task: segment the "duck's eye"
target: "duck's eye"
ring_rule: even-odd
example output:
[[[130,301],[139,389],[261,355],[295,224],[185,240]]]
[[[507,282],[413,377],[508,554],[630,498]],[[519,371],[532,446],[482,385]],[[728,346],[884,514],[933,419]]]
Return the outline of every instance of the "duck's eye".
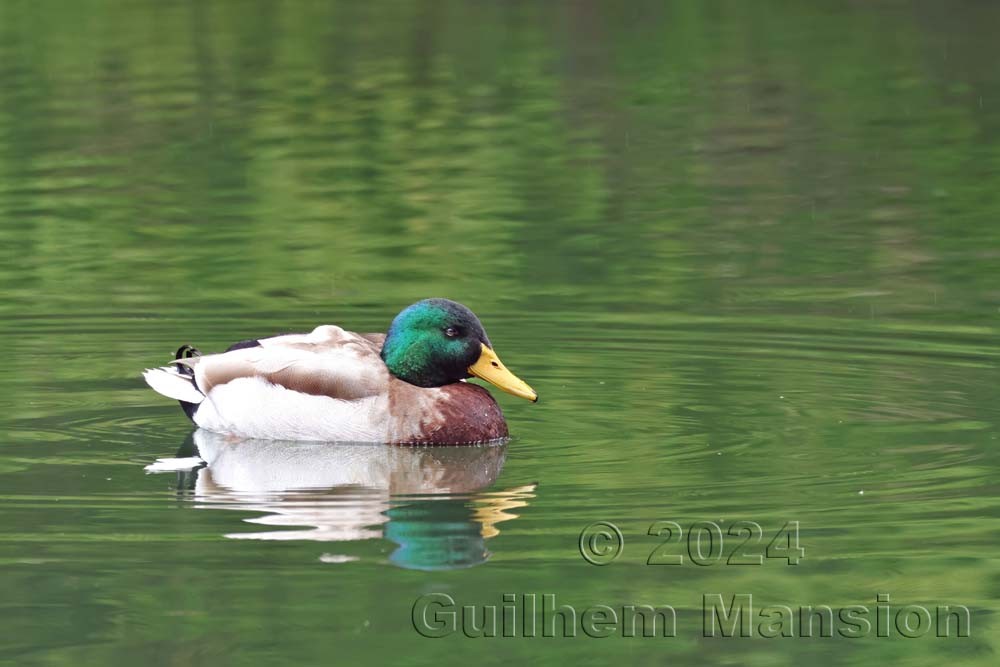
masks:
[[[460,335],[460,330],[454,327],[447,327],[444,331],[445,335],[451,338],[456,337]]]

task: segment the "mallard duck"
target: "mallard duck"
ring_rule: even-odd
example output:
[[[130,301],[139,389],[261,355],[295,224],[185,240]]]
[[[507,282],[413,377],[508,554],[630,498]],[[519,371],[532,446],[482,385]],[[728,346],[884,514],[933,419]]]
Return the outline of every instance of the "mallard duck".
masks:
[[[488,390],[464,380],[472,375],[491,383],[503,391],[536,402],[537,392],[504,367],[477,316],[464,305],[445,298],[421,300],[398,313],[386,334],[357,334],[333,325],[323,325],[306,334],[291,334],[241,341],[219,354],[202,355],[189,345],[181,346],[170,365],[144,371],[145,382],[160,394],[178,400],[191,421],[206,430],[248,438],[324,441],[383,442],[397,444],[474,444],[505,439],[509,434],[502,412]]]

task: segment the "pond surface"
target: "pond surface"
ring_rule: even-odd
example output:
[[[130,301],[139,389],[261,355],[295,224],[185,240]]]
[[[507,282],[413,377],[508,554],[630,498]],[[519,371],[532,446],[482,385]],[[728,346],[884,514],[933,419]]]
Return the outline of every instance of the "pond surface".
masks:
[[[0,328],[6,359],[0,370],[0,561],[2,572],[0,663],[12,665],[511,664],[539,659],[649,664],[996,664],[1000,513],[1000,150],[999,5],[985,2],[633,2],[11,2],[0,4]],[[144,387],[140,371],[165,362],[182,342],[212,352],[243,338],[336,323],[357,331],[383,331],[401,307],[427,296],[449,296],[476,310],[506,364],[541,394],[537,405],[496,392],[514,437],[504,446],[424,449],[231,441],[193,430],[176,405]],[[547,594],[580,612],[572,637],[465,638],[425,639],[412,625],[414,602],[450,595],[457,605],[512,605]],[[753,594],[754,606],[865,606],[871,630],[858,639],[838,617],[831,637],[704,637],[704,596]],[[675,609],[676,637],[591,638],[581,626],[587,607],[645,605]],[[895,626],[905,605],[968,607],[969,637],[925,635],[910,639]],[[876,606],[892,606],[888,638],[876,626]]]

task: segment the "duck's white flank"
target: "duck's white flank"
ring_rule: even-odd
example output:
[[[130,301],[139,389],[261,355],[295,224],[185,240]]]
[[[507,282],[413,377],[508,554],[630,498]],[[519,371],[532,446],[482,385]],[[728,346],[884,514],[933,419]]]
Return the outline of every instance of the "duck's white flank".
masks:
[[[261,377],[245,377],[235,379],[213,388],[194,416],[195,423],[208,430],[223,433],[231,433],[250,438],[331,441],[381,442],[389,439],[388,398],[379,395],[350,400],[344,400],[318,395],[310,395],[274,384]]]

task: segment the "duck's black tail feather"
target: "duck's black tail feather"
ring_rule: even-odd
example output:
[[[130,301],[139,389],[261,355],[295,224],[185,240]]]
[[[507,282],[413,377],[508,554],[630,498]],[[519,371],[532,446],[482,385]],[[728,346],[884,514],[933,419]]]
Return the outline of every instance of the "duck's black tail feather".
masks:
[[[199,404],[204,400],[205,396],[198,387],[196,382],[192,359],[201,356],[197,349],[185,344],[177,350],[173,362],[160,368],[146,369],[143,374],[144,378],[149,386],[162,395],[178,400],[184,412],[192,421]]]
[[[184,344],[176,351],[174,359],[188,359],[201,356],[201,352],[193,346],[188,344]],[[186,416],[193,422],[195,414],[200,404],[181,400],[179,403]],[[174,364],[178,372],[183,375],[190,376],[193,380],[194,374],[194,369],[188,365],[182,364]]]
[[[188,359],[202,356],[200,351],[196,348],[188,344],[184,344],[177,349],[173,360]],[[181,364],[176,364],[178,371],[182,374],[193,376],[193,369],[187,365]]]

